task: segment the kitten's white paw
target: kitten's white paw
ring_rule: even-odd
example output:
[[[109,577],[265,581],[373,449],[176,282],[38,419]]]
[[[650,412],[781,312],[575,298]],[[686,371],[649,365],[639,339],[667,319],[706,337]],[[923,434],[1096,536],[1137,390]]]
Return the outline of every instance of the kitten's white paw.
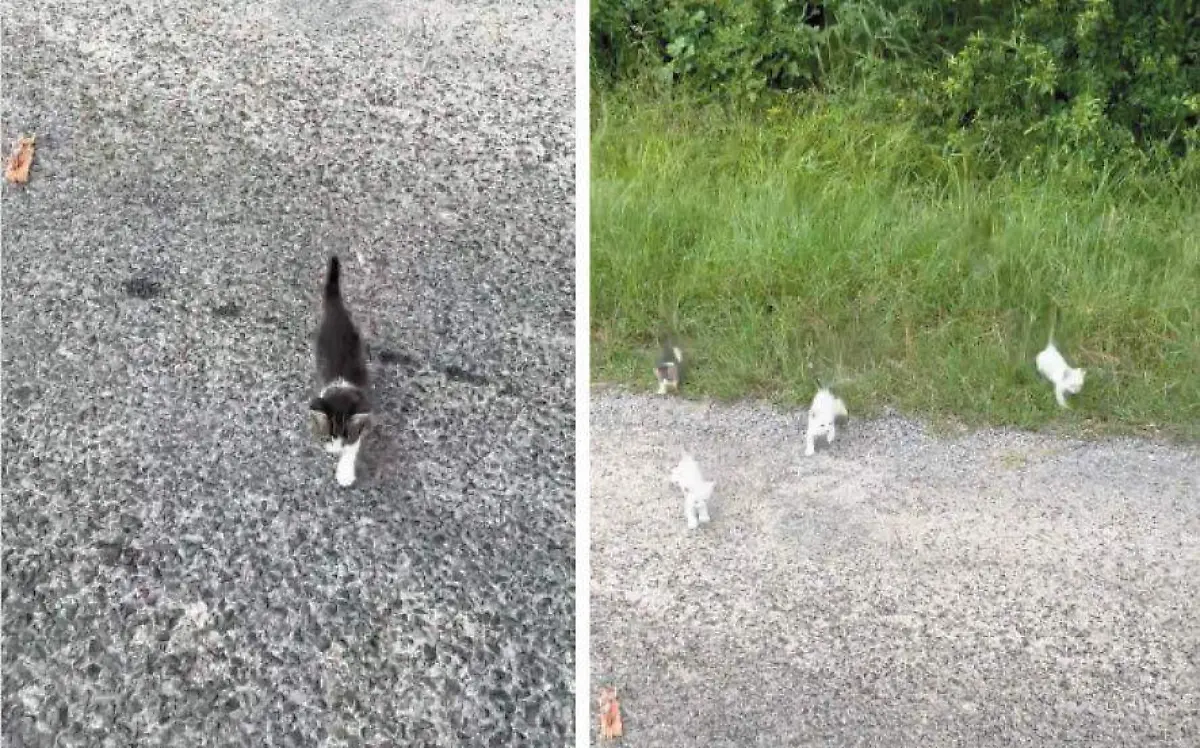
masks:
[[[697,529],[699,524],[696,517],[692,516],[688,516],[687,521],[687,527],[691,530]]]
[[[707,524],[710,522],[710,518],[709,514],[706,510],[702,510],[699,514],[698,519],[700,524]]]
[[[807,456],[813,456],[815,453],[815,448],[813,445],[809,445],[806,447],[805,454]]]
[[[335,477],[338,484],[343,487],[348,487],[354,484],[356,477],[355,471],[353,467],[344,468],[339,464]]]

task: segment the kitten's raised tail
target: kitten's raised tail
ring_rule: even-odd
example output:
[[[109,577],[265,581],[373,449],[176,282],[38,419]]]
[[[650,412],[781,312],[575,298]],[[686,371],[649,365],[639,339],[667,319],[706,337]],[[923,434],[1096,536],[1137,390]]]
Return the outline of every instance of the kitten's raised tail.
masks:
[[[1047,347],[1052,346],[1056,346],[1055,339],[1055,335],[1059,314],[1059,309],[1057,304],[1051,297],[1050,304],[1050,310],[1049,314],[1050,320],[1049,330],[1047,338]]]
[[[330,257],[325,288],[325,301],[337,300],[341,298],[340,287],[340,265],[339,258],[335,255]]]

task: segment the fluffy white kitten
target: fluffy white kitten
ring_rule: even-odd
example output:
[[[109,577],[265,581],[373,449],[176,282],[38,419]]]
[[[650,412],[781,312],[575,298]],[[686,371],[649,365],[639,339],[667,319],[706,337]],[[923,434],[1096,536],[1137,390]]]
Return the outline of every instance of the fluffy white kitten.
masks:
[[[689,454],[685,453],[680,462],[671,472],[671,482],[682,490],[684,494],[685,512],[688,528],[695,529],[701,524],[708,524],[710,520],[707,503],[713,492],[714,482],[704,480],[697,463]]]
[[[1086,370],[1082,368],[1071,368],[1051,340],[1035,359],[1037,370],[1053,384],[1057,401],[1061,408],[1069,408],[1065,396],[1078,394],[1081,390],[1085,380]]]
[[[833,394],[828,388],[820,388],[816,394],[809,409],[806,438],[806,445],[805,456],[812,456],[815,452],[815,439],[823,436],[830,444],[834,441],[836,433],[836,423],[838,419],[846,419],[848,415],[844,402]]]

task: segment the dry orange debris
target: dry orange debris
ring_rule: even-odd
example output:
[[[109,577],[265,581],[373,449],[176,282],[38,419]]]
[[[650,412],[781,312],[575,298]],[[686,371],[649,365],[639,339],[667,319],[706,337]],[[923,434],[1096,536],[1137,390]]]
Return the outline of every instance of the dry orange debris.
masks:
[[[19,138],[16,146],[7,161],[5,169],[5,177],[10,183],[27,184],[34,153],[35,137],[30,134]]]
[[[623,727],[616,690],[608,687],[600,689],[599,695],[600,707],[600,728],[602,737],[608,739],[617,738],[623,736]]]

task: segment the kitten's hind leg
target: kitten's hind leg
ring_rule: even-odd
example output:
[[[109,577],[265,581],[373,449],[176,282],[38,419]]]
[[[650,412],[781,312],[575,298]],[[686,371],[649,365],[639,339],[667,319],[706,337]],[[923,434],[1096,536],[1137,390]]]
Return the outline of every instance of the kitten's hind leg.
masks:
[[[361,440],[344,448],[338,461],[335,476],[338,484],[343,487],[352,486],[356,479],[356,460]]]
[[[806,433],[806,443],[805,456],[811,456],[815,454],[815,434],[811,427],[810,427]]]
[[[688,528],[691,530],[697,529],[698,525],[697,509],[694,495],[690,491],[685,494],[685,510]]]
[[[830,423],[827,433],[827,444],[832,444],[834,441],[836,433],[836,428],[834,424]]]
[[[710,521],[710,517],[707,505],[707,500],[699,500],[697,503],[697,512],[699,524],[708,524]]]

